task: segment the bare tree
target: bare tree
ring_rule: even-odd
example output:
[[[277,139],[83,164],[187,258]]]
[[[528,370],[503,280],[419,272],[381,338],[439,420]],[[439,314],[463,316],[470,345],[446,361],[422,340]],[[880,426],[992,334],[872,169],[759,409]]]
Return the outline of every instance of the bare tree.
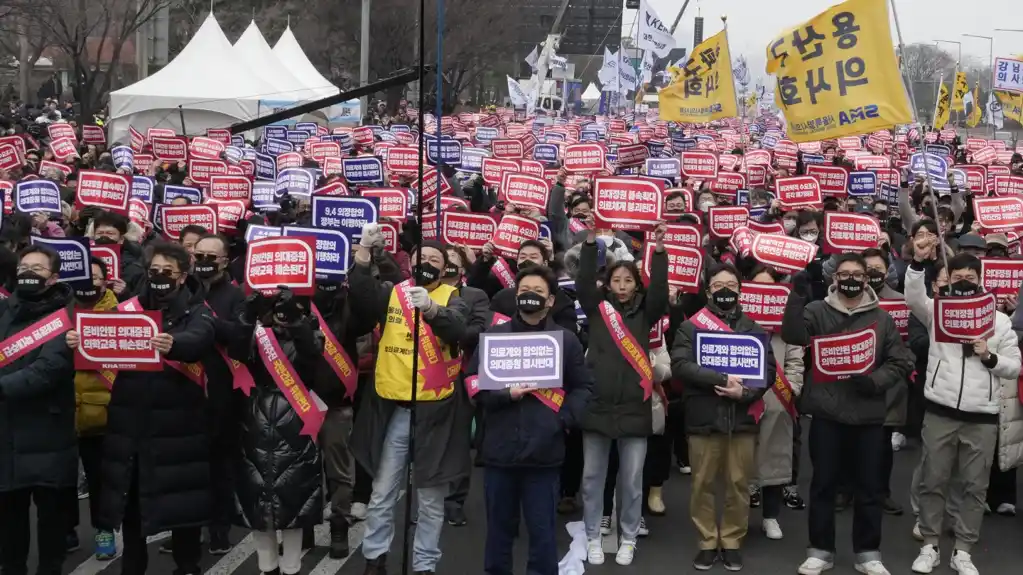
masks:
[[[70,62],[73,73],[73,81],[83,116],[88,117],[101,106],[101,100],[110,89],[112,77],[117,70],[127,41],[133,38],[137,30],[176,0],[7,0],[23,19],[40,29]]]
[[[924,82],[936,80],[942,72],[946,72],[946,78],[955,70],[955,57],[931,44],[917,44],[905,46],[901,59],[903,73],[911,82]]]

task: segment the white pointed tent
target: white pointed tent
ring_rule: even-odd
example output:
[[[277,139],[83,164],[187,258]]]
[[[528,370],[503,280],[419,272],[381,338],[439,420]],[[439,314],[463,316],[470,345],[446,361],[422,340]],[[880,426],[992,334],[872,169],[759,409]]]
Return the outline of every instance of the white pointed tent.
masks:
[[[156,73],[136,83],[111,93],[110,102],[109,141],[127,142],[129,124],[144,133],[148,127],[170,128],[182,134],[182,118],[188,135],[204,134],[208,128],[224,128],[234,123],[255,118],[259,111],[259,100],[275,98],[277,89],[265,80],[244,61],[239,60],[215,18],[211,13],[182,51],[167,65]]]
[[[272,51],[282,64],[300,81],[319,98],[324,98],[336,95],[341,91],[323,76],[309,60],[297,40],[289,25],[275,44]],[[327,111],[327,118],[330,123],[357,123],[361,121],[360,101],[356,99],[331,106]]]
[[[247,64],[249,68],[254,70],[271,85],[275,88],[276,95],[268,95],[265,99],[272,99],[289,102],[294,105],[326,97],[309,88],[306,84],[295,77],[292,73],[270,48],[256,24],[254,19],[234,45],[233,50],[236,57]],[[334,93],[338,92],[335,87]]]

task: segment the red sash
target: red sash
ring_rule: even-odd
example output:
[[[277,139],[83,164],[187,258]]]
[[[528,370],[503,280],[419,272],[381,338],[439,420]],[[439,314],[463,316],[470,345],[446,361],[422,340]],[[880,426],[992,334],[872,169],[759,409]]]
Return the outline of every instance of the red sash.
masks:
[[[505,315],[498,312],[493,312],[492,322],[491,323],[491,327],[509,322],[511,318]]]
[[[653,390],[653,382],[654,376],[647,352],[642,349],[638,342],[625,325],[622,317],[609,301],[603,300],[599,307],[601,315],[612,339],[616,344],[619,350],[640,377],[640,384],[644,391],[644,400],[649,400]]]
[[[229,357],[225,349],[220,345],[216,345],[216,349],[229,369],[232,377],[233,385],[232,389],[240,389],[246,397],[250,396],[252,390],[255,385],[254,379],[251,373],[245,365],[239,361]],[[216,317],[215,311],[210,307],[211,313]]]
[[[556,413],[560,412],[566,393],[561,387],[556,389],[541,389],[535,390],[529,393]],[[478,383],[478,376],[474,375],[466,378],[465,383],[467,391],[470,398],[474,398],[479,392]]]
[[[5,367],[35,349],[74,328],[66,308],[61,308],[40,320],[0,342],[0,368]]]
[[[184,375],[189,379],[198,385],[205,387],[204,377],[205,371],[201,363],[198,362],[185,364],[164,358],[163,362]],[[117,305],[118,311],[127,312],[139,312],[143,310],[137,296]]]
[[[568,227],[570,232],[574,234],[581,232],[588,229],[584,221],[576,218],[570,218]]]
[[[274,333],[260,325],[255,330],[256,343],[259,354],[268,372],[275,382],[282,393],[296,413],[303,420],[303,427],[300,434],[308,436],[315,443],[325,417],[315,400],[297,374],[293,365],[284,354]]]
[[[11,294],[5,289],[1,287],[0,288],[0,299],[7,299],[9,298]]]
[[[778,400],[793,419],[798,417],[798,413],[794,404],[795,399],[793,389],[784,374],[783,369],[776,369],[776,379],[771,388]],[[704,308],[688,319],[699,328],[709,330],[731,332],[732,330],[721,320]],[[763,401],[759,400],[751,405],[748,412],[759,423],[765,409]]]
[[[515,285],[515,275],[512,271],[507,261],[502,257],[498,257],[496,261],[491,268],[491,271],[500,282],[504,288],[509,288]]]
[[[311,310],[319,322],[320,328],[325,338],[323,357],[344,386],[346,390],[345,398],[353,397],[357,388],[358,374],[355,365],[327,324],[314,303]]]
[[[424,379],[423,390],[437,392],[451,384],[457,375],[460,367],[458,357],[446,362],[443,357],[443,347],[427,322],[421,320],[419,334],[419,360],[422,365],[419,369],[420,374]],[[414,335],[414,312],[409,296],[408,289],[411,285],[409,280],[393,286],[409,333]]]

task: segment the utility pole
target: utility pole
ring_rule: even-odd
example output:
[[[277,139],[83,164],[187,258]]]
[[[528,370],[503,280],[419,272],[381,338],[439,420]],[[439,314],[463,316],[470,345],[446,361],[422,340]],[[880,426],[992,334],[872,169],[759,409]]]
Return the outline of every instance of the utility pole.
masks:
[[[681,8],[678,13],[673,24],[670,29],[670,32],[673,36],[687,7],[691,0],[686,0]]]
[[[370,13],[372,0],[362,0],[361,23],[360,67],[360,85],[364,85],[368,84],[369,78],[369,55],[370,33]],[[369,100],[367,95],[361,98],[361,113],[364,117],[369,111],[368,104]]]

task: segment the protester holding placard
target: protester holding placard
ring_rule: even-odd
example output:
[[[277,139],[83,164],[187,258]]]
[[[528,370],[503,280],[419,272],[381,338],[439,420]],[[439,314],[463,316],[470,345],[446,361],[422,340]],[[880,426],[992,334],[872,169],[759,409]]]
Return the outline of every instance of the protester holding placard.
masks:
[[[914,572],[929,573],[940,563],[939,543],[946,506],[946,493],[953,480],[963,485],[964,495],[954,529],[956,539],[951,561],[956,570],[977,573],[969,552],[979,538],[990,471],[999,438],[1002,387],[1017,385],[1021,364],[1019,341],[1008,316],[994,309],[993,330],[961,343],[943,343],[937,339],[937,332],[955,329],[955,323],[979,323],[982,312],[978,309],[953,309],[951,317],[936,303],[946,298],[968,298],[983,293],[980,283],[982,270],[980,260],[968,254],[961,254],[948,261],[948,286],[942,289],[933,300],[926,294],[923,264],[933,252],[939,241],[935,236],[914,239],[914,259],[906,275],[906,301],[915,317],[927,326],[931,334],[925,391],[926,409],[922,433],[924,451],[920,475],[919,522],[924,544],[912,567]],[[998,461],[1001,469],[1010,469],[1021,464],[1017,461]]]
[[[322,463],[320,452],[315,443],[323,417],[316,397],[311,395],[305,383],[313,381],[323,349],[323,336],[311,311],[309,298],[297,296],[286,288],[268,296],[257,290],[245,300],[236,337],[230,342],[229,355],[245,364],[254,382],[239,418],[240,446],[234,458],[236,515],[233,523],[252,530],[260,571],[295,575],[301,568],[302,528],[321,524],[323,510]],[[283,552],[278,552],[277,529],[282,532]]]
[[[814,366],[805,376],[799,404],[800,412],[813,416],[810,432],[813,473],[809,509],[809,527],[810,543],[807,558],[798,570],[801,575],[815,575],[833,567],[835,550],[835,501],[843,470],[843,458],[853,458],[855,471],[852,481],[855,502],[854,511],[853,549],[858,570],[870,573],[886,573],[880,555],[883,488],[881,481],[881,443],[884,439],[883,425],[886,413],[885,392],[907,378],[912,368],[912,356],[906,348],[892,318],[878,307],[878,297],[867,286],[867,265],[860,254],[842,254],[837,260],[838,264],[825,300],[809,302],[811,288],[808,275],[802,271],[793,277],[793,288],[786,306],[781,333],[783,340],[790,345],[810,346],[814,338],[829,337],[837,342],[819,355],[809,351],[805,356]],[[849,375],[839,375],[836,381],[818,382],[825,370],[835,371],[842,366]]]
[[[699,537],[697,554],[692,565],[699,570],[708,570],[720,559],[728,570],[742,569],[742,559],[739,551],[747,531],[751,479],[754,473],[754,454],[760,416],[763,408],[761,399],[775,379],[776,367],[773,351],[768,347],[755,361],[762,369],[761,382],[745,385],[742,377],[723,373],[701,361],[697,329],[706,329],[703,322],[692,318],[680,325],[671,350],[673,376],[684,382],[683,404],[685,408],[685,424],[693,473],[690,512]],[[707,307],[697,315],[708,314],[707,321],[717,324],[715,331],[745,334],[766,334],[764,330],[743,313],[739,304],[741,282],[739,272],[730,264],[716,264],[707,271],[705,287]],[[716,508],[716,490],[719,483],[724,483],[724,512],[719,523]]]
[[[590,330],[588,361],[596,376],[593,398],[582,422],[584,461],[582,489],[588,560],[591,564],[601,564],[605,560],[600,538],[603,492],[611,441],[617,441],[621,480],[618,484],[622,502],[621,519],[622,536],[615,562],[624,565],[631,564],[634,556],[642,508],[642,472],[646,449],[646,437],[652,433],[652,414],[653,372],[649,360],[649,330],[667,312],[668,296],[667,280],[668,266],[663,240],[666,229],[662,222],[655,231],[655,249],[652,256],[649,289],[643,289],[639,268],[632,261],[616,261],[605,273],[602,287],[597,286],[597,233],[592,229],[582,247],[576,285],[580,303],[589,320]]]
[[[443,503],[452,482],[463,476],[469,463],[469,434],[457,424],[459,409],[468,409],[457,392],[459,365],[454,350],[464,336],[468,308],[451,287],[440,282],[448,258],[441,243],[424,241],[420,253],[423,260],[414,271],[415,280],[387,286],[370,274],[371,247],[384,242],[378,224],[365,225],[355,255],[355,265],[349,274],[351,305],[374,313],[382,328],[376,361],[374,386],[365,390],[360,417],[356,419],[352,446],[357,460],[374,478],[374,490],[369,505],[363,549],[368,573],[383,573],[394,534],[393,511],[398,501],[398,486],[409,454],[406,439],[410,424],[408,402],[415,396],[418,411],[414,459],[419,515],[412,569],[433,572],[440,558],[439,539],[444,519]],[[421,316],[418,366],[421,372],[412,380],[413,321]]]
[[[520,510],[529,536],[528,572],[547,575],[558,574],[557,528],[560,470],[566,451],[566,430],[578,426],[585,413],[593,384],[593,376],[584,362],[583,348],[574,334],[559,326],[551,316],[558,284],[554,273],[546,266],[531,266],[516,275],[516,311],[509,321],[488,327],[485,334],[538,334],[561,332],[561,355],[553,360],[560,363],[561,380],[556,388],[535,389],[530,386],[514,385],[500,389],[484,389],[478,386],[478,374],[487,369],[482,363],[480,348],[473,354],[466,368],[466,387],[485,413],[486,431],[480,450],[480,459],[485,468],[485,498],[487,510],[487,530],[484,570],[489,573],[512,573],[512,548],[518,529]]]
[[[209,521],[212,505],[210,488],[209,445],[204,384],[187,365],[201,361],[214,347],[215,330],[210,312],[204,303],[205,289],[190,273],[190,255],[179,244],[153,244],[148,263],[148,280],[126,308],[161,312],[163,324],[149,344],[162,356],[162,371],[117,371],[108,411],[108,425],[104,446],[100,528],[111,529],[121,525],[124,543],[121,567],[134,573],[145,573],[148,563],[146,537],[165,530],[172,530],[175,564],[182,573],[199,573],[201,526]],[[77,349],[80,334],[72,330],[67,336],[68,345]]]
[[[121,262],[120,278],[124,285],[114,289],[119,296],[123,293],[128,294],[137,294],[143,287],[146,274],[144,264],[144,256],[141,246],[127,238],[129,222],[124,216],[110,212],[101,211],[92,220],[94,240],[98,245],[116,244],[121,246]]]
[[[771,349],[776,362],[782,362],[776,368],[776,379],[770,387],[772,392],[763,394],[764,412],[760,419],[755,457],[756,463],[756,481],[762,500],[762,530],[769,539],[778,540],[783,538],[783,531],[778,520],[783,502],[794,494],[798,497],[795,480],[799,465],[799,451],[801,439],[797,440],[796,435],[801,430],[798,424],[797,398],[802,389],[804,365],[802,348],[784,342],[776,329],[770,339]],[[782,277],[780,273],[758,263],[749,274],[749,281],[764,284],[777,284]]]
[[[72,356],[62,334],[72,327],[67,311],[72,299],[70,285],[57,282],[61,263],[58,254],[47,246],[33,245],[18,253],[17,281],[12,296],[0,301],[0,362],[0,417],[4,423],[0,428],[0,541],[4,549],[0,569],[5,573],[26,573],[31,534],[29,513],[34,502],[36,513],[37,573],[61,574],[66,552],[66,538],[72,526],[67,512],[68,490],[76,488],[78,472],[75,426],[75,394]]]
[[[87,483],[89,498],[90,523],[97,529],[94,539],[94,555],[101,560],[112,560],[117,553],[113,531],[98,528],[102,487],[102,467],[103,445],[107,422],[107,407],[110,402],[114,371],[103,371],[77,370],[74,378],[76,401],[76,427],[78,434],[79,455]],[[113,310],[119,304],[113,291],[106,287],[106,264],[94,256],[91,261],[92,277],[90,282],[73,288],[76,309],[103,312]],[[71,526],[75,541],[78,535],[73,530],[79,524],[78,500],[77,493],[71,491],[69,501],[69,511],[73,519]]]

